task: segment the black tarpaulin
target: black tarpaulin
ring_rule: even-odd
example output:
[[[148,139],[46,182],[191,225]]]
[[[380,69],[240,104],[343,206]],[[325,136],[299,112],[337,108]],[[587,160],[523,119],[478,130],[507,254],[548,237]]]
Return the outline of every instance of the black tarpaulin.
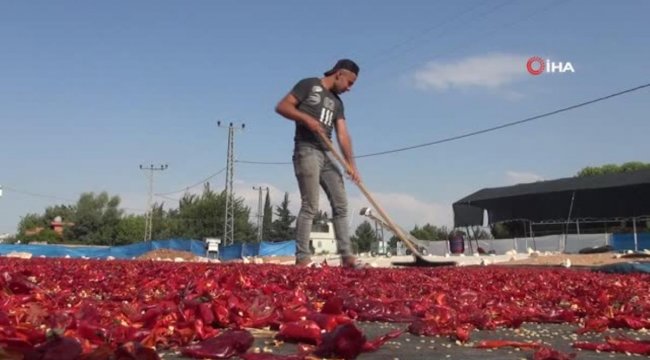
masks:
[[[583,177],[576,177],[530,183],[504,187],[483,189],[459,200],[453,204],[455,227],[483,225],[484,211],[487,211],[489,224],[512,220],[525,220],[534,222],[553,221],[563,221],[581,219],[602,219],[627,218],[650,215],[650,169],[631,172]]]

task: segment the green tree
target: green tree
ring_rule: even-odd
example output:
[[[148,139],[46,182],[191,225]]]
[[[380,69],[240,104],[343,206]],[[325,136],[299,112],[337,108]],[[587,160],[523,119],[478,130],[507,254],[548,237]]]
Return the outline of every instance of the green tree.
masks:
[[[206,184],[202,195],[186,194],[180,199],[178,209],[168,211],[162,220],[161,233],[161,238],[178,237],[200,239],[208,237],[223,237],[226,193],[222,191],[218,195]],[[233,201],[234,215],[234,239],[238,242],[248,242],[255,241],[256,236],[255,227],[249,222],[250,209],[244,205],[244,199],[235,197]]]
[[[83,193],[75,205],[58,205],[47,208],[43,215],[33,213],[25,215],[19,223],[19,231],[15,239],[23,241],[54,241],[53,235],[46,231],[39,237],[26,236],[26,231],[37,228],[48,229],[52,220],[60,215],[65,223],[73,223],[73,225],[65,227],[63,239],[57,241],[93,245],[111,245],[126,244],[142,241],[144,236],[144,224],[145,220],[143,215],[125,215],[119,207],[120,199],[116,196],[110,197],[105,191],[99,194]],[[153,225],[152,236],[153,240],[177,237],[200,239],[207,237],[223,237],[225,201],[225,192],[215,194],[206,183],[203,193],[199,195],[185,194],[179,202],[178,208],[165,211],[163,203],[155,203],[152,209]],[[249,222],[250,210],[244,203],[243,198],[234,198],[233,203],[234,209],[235,241],[254,241],[256,234],[254,226]]]
[[[469,240],[481,240],[490,239],[492,238],[491,234],[482,227],[480,226],[470,226],[465,229],[466,231],[464,232]]]
[[[37,228],[41,227],[42,228],[46,228],[49,224],[43,215],[41,215],[34,213],[29,213],[22,217],[18,225],[18,237],[21,241],[26,231]]]
[[[48,223],[55,219],[58,215],[64,222],[69,221],[74,217],[76,210],[76,206],[72,205],[57,205],[46,208],[45,212],[43,216]]]
[[[117,228],[115,238],[112,245],[124,245],[143,241],[145,222],[145,217],[142,215],[126,215],[121,218]]]
[[[377,235],[374,230],[372,225],[367,221],[365,221],[356,228],[355,233],[351,238],[353,249],[355,253],[364,252],[371,252],[372,244],[377,241]]]
[[[490,226],[490,230],[491,234],[494,239],[498,239],[511,238],[511,234],[513,233],[513,228],[512,230],[510,225],[509,227],[510,222],[504,223],[499,223],[491,224]],[[520,224],[522,222],[516,221]]]
[[[326,212],[319,210],[314,217],[312,231],[325,232],[329,231],[328,226],[328,221],[329,223],[330,219],[328,216],[327,212]]]
[[[60,235],[50,228],[46,228],[36,234],[25,237],[23,241],[30,242],[38,242],[52,244],[60,243],[61,239]]]
[[[423,240],[432,240],[436,241],[441,240],[447,240],[449,235],[449,231],[446,226],[438,227],[434,225],[428,223],[421,227],[416,224],[410,232],[411,235],[418,239]]]
[[[277,206],[275,211],[276,219],[272,224],[272,229],[271,240],[277,241],[288,240],[294,238],[295,230],[291,225],[295,221],[296,217],[292,215],[289,206],[289,198],[288,193],[285,192],[284,198],[281,205]]]
[[[576,177],[581,177],[599,175],[627,172],[650,169],[650,163],[646,163],[635,161],[627,162],[620,165],[614,164],[607,164],[595,167],[586,167],[582,169],[577,173]]]
[[[396,252],[397,248],[397,243],[400,241],[398,237],[394,235],[392,235],[388,241],[388,249],[393,252]]]
[[[268,188],[267,189],[266,196],[264,206],[263,215],[262,228],[263,226],[262,233],[262,239],[267,240],[271,238],[272,226],[272,221],[273,212],[271,204],[270,195]]]
[[[121,199],[117,196],[110,197],[105,191],[97,195],[93,193],[83,193],[78,200],[74,214],[71,220],[75,224],[65,229],[64,233],[66,238],[75,240],[80,243],[91,245],[110,245],[116,237],[117,233],[117,228],[121,218],[123,211],[118,208]]]

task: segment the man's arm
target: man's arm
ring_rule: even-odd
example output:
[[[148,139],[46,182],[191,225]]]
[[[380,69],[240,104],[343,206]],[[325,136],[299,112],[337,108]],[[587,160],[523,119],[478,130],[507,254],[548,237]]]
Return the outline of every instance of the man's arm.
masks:
[[[297,109],[298,107],[299,101],[293,94],[289,93],[278,103],[275,109],[277,113],[290,120],[296,121],[306,127],[318,136],[318,133],[325,135],[325,133],[318,120],[311,116]]]
[[[353,154],[352,147],[352,143],[350,135],[347,129],[346,122],[344,118],[339,118],[336,122],[336,133],[338,142],[344,157],[347,162],[350,166],[350,171],[347,172],[355,183],[360,183],[360,175],[356,166],[355,160]]]

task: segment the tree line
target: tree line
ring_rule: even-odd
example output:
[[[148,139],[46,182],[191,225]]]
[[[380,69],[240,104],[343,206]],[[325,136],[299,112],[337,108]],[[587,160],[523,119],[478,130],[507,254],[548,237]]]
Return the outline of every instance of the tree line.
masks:
[[[38,242],[95,245],[122,245],[143,241],[146,215],[129,214],[120,208],[120,198],[103,192],[98,194],[92,193],[82,193],[75,205],[61,204],[47,207],[42,214],[30,213],[21,218],[16,236],[6,242]],[[156,203],[152,208],[152,239],[183,238],[202,239],[208,237],[223,237],[226,192],[215,192],[206,184],[201,194],[186,194],[179,200],[177,208],[165,209],[165,203]],[[427,223],[421,226],[415,225],[409,233],[420,240],[445,241],[458,232],[469,239],[509,238],[527,236],[528,224],[520,221],[512,221],[492,225],[488,228],[472,227],[461,229],[452,229]],[[262,241],[280,241],[294,239],[294,222],[297,217],[290,212],[288,192],[284,194],[282,202],[274,209],[271,204],[270,195],[267,191],[263,212],[262,230]],[[253,242],[257,240],[257,228],[250,220],[251,209],[244,204],[243,198],[235,197],[232,202],[234,206],[234,238],[239,242]],[[351,237],[355,252],[370,252],[383,235],[373,223],[364,220],[356,229]],[[650,169],[650,163],[628,162],[621,165],[609,164],[597,167],[585,167],[574,176],[581,177]],[[315,218],[313,231],[324,231],[329,220],[327,212],[319,211]],[[623,231],[631,225],[621,222],[613,224],[600,224],[608,231],[618,230]],[[58,234],[51,227],[52,221],[58,217],[62,218],[63,232]],[[389,248],[395,248],[398,239],[393,236],[388,239]],[[644,229],[650,228],[650,223],[641,223],[640,227]],[[599,228],[592,229],[585,227],[583,231],[604,231]]]
[[[16,236],[7,242],[94,245],[125,245],[143,241],[146,218],[145,214],[130,214],[120,207],[121,201],[120,196],[111,196],[107,192],[95,193],[82,193],[74,205],[60,204],[47,207],[43,213],[29,213],[21,218]],[[201,239],[208,237],[222,237],[224,228],[224,217],[226,192],[215,192],[206,184],[201,194],[185,194],[178,202],[178,207],[166,209],[166,203],[157,203],[152,206],[152,239],[184,238]],[[264,204],[262,226],[262,241],[281,241],[294,239],[296,217],[289,208],[289,194],[285,193],[282,202],[273,209],[268,191]],[[236,196],[233,200],[234,212],[234,237],[237,242],[257,242],[257,227],[250,220],[251,209],[244,204],[244,199]],[[355,252],[370,252],[380,238],[381,234],[374,225],[367,220],[358,225],[351,238]],[[446,240],[452,231],[445,227],[438,227],[427,223],[423,226],[416,226],[410,231],[413,236],[425,240]],[[328,212],[320,211],[315,215],[313,231],[326,231],[329,219]],[[58,233],[50,226],[56,218],[61,220],[62,232]],[[389,239],[389,247],[395,249],[397,238],[393,237]]]
[[[22,217],[18,225],[18,232],[10,242],[36,242],[93,245],[124,245],[143,241],[146,218],[145,214],[130,214],[120,207],[121,200],[119,196],[112,196],[105,192],[98,193],[82,193],[75,204],[71,205],[64,204],[47,207],[43,213],[30,213]],[[226,193],[213,191],[207,183],[201,194],[185,194],[178,202],[178,207],[166,209],[164,203],[157,203],[152,206],[152,239],[183,238],[202,239],[208,237],[223,237]],[[295,218],[289,209],[289,198],[286,192],[282,202],[273,211],[270,201],[270,196],[267,192],[264,208],[263,227],[263,241],[274,241],[291,239],[293,235],[293,223]],[[253,242],[257,240],[257,228],[250,220],[251,209],[244,204],[244,199],[236,196],[232,201],[234,212],[234,238],[242,242]],[[58,233],[52,228],[53,220],[61,218],[62,232]]]

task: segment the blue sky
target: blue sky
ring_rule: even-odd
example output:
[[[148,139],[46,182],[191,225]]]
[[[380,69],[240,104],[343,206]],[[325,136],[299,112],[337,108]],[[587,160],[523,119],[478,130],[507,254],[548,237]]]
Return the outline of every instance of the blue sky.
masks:
[[[138,165],[166,163],[170,168],[156,175],[155,193],[179,191],[224,168],[228,132],[217,127],[217,121],[246,123],[246,130],[236,134],[237,160],[278,162],[290,160],[294,125],[273,112],[275,104],[300,78],[318,76],[342,56],[355,59],[362,69],[357,83],[343,98],[356,154],[365,154],[427,142],[533,116],[650,82],[650,29],[647,25],[649,1],[407,1],[153,1],[7,1],[0,4],[0,77],[1,169],[0,233],[14,232],[21,215],[69,200],[75,201],[81,192],[104,190],[121,197],[130,212],[141,212],[146,203],[147,181]],[[428,223],[451,225],[451,202],[481,188],[571,176],[584,166],[650,160],[649,88],[630,94],[515,127],[439,145],[357,160],[364,183],[403,227]],[[236,192],[256,208],[256,195],[251,186],[270,186],[273,202],[278,203],[286,190],[296,212],[299,199],[291,165],[236,164]],[[524,65],[530,56],[571,63],[576,72],[529,75]],[[367,204],[358,190],[348,182],[352,213]],[[214,188],[224,188],[223,173],[211,179]],[[175,202],[157,197],[171,207]],[[180,198],[182,191],[168,197]]]

